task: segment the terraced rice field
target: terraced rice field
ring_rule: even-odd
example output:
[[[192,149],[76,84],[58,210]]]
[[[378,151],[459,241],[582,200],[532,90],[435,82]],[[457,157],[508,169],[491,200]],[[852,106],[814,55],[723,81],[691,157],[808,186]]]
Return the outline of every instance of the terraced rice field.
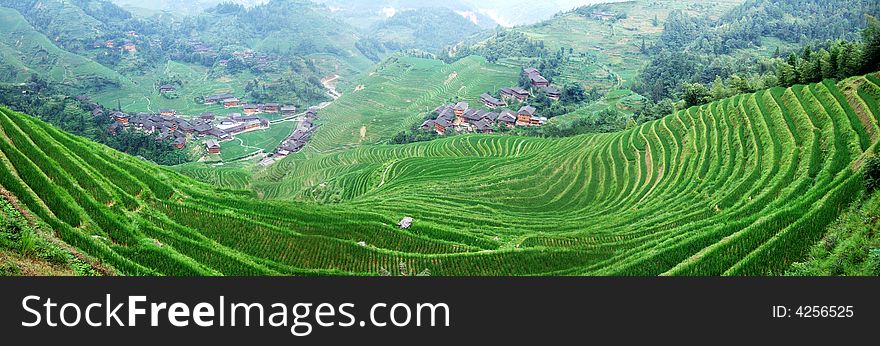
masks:
[[[877,75],[840,82],[773,89],[739,96],[680,112],[623,132],[552,140],[496,136],[463,136],[404,146],[371,145],[325,154],[295,155],[254,176],[252,186],[258,196],[283,200],[259,200],[253,191],[222,190],[61,132],[33,118],[3,110],[0,115],[0,184],[65,240],[126,274],[209,275],[343,274],[373,275],[404,263],[414,271],[430,270],[432,275],[755,275],[780,273],[822,236],[826,227],[864,188],[858,169],[864,156],[877,150],[879,83]],[[416,219],[411,230],[400,230],[394,224],[405,215]],[[314,198],[335,200],[334,204],[314,204]]]
[[[401,56],[387,60],[359,80],[355,80],[347,90],[339,90],[345,95],[328,107],[322,110],[318,122],[323,125],[310,140],[309,148],[314,152],[322,152],[347,148],[355,145],[383,142],[420,121],[425,114],[444,103],[458,99],[477,105],[481,93],[516,85],[520,73],[518,69],[487,63],[483,57],[472,56],[452,64],[445,64],[441,61]]]

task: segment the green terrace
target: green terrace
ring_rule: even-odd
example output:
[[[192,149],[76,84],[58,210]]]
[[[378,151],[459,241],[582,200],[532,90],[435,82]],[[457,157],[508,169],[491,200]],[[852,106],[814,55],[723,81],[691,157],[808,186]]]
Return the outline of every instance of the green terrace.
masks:
[[[223,175],[190,168],[183,173],[213,177],[210,185],[60,131],[34,118],[3,109],[0,114],[0,185],[60,238],[126,275],[378,275],[402,264],[416,272],[427,270],[434,275],[754,275],[780,273],[791,263],[801,259],[840,212],[864,189],[859,167],[864,157],[877,149],[880,79],[871,75],[847,80],[764,90],[690,108],[621,132],[552,139],[499,136],[467,135],[408,145],[363,145],[349,150],[309,151],[291,156],[263,170],[249,173],[236,164]],[[347,104],[330,106],[340,122],[316,133],[315,146],[331,150],[332,139],[358,140],[357,129],[376,116],[347,113]],[[434,95],[407,95],[385,86],[385,90],[367,85],[365,91],[414,101],[400,112],[418,109]],[[487,89],[454,82],[436,88]],[[412,226],[403,230],[396,224],[405,217],[413,218]],[[475,71],[458,71],[460,75],[493,69],[484,63]],[[430,73],[414,64],[407,73]],[[453,64],[436,73],[449,74],[458,68]]]

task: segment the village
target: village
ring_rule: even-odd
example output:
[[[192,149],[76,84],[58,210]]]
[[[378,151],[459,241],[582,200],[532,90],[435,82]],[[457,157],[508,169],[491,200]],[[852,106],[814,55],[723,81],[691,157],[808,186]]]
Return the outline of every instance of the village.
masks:
[[[90,103],[93,117],[108,116],[114,121],[107,129],[110,134],[115,135],[124,128],[134,129],[147,134],[158,134],[156,141],[170,141],[171,145],[178,149],[185,149],[190,142],[204,140],[205,152],[209,155],[219,155],[221,151],[221,142],[235,139],[236,135],[263,129],[268,129],[273,121],[258,115],[265,114],[280,114],[281,118],[275,122],[301,119],[301,123],[295,132],[288,137],[270,157],[282,157],[302,149],[314,129],[313,123],[317,117],[317,109],[310,109],[302,114],[296,114],[297,108],[291,105],[281,105],[276,103],[256,104],[246,104],[233,94],[226,93],[215,95],[205,96],[203,103],[207,105],[222,104],[225,109],[241,109],[241,112],[233,112],[224,117],[218,117],[214,112],[206,112],[193,117],[180,115],[173,109],[160,109],[158,113],[127,113],[120,110],[107,110],[98,103]],[[159,88],[160,93],[175,92],[174,86],[162,84]]]
[[[500,98],[484,92],[480,97],[480,101],[488,110],[474,108],[467,102],[461,102],[439,106],[432,112],[437,116],[423,122],[419,128],[424,131],[434,131],[439,135],[445,135],[451,131],[458,133],[493,133],[496,127],[513,128],[520,126],[542,126],[547,122],[547,118],[539,116],[535,107],[523,103],[533,96],[533,92],[543,92],[550,100],[557,101],[561,100],[561,92],[555,87],[535,68],[525,68],[522,72],[529,82],[531,91],[520,87],[506,87],[500,89]],[[517,112],[505,108],[512,104],[523,104]]]

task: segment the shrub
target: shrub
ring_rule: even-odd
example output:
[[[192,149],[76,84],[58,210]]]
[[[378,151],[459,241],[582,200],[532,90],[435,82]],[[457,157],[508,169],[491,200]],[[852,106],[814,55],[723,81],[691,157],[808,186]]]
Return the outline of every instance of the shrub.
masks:
[[[880,188],[880,157],[874,157],[870,158],[866,160],[863,173],[864,175],[865,186],[868,193],[871,193],[879,188]]]

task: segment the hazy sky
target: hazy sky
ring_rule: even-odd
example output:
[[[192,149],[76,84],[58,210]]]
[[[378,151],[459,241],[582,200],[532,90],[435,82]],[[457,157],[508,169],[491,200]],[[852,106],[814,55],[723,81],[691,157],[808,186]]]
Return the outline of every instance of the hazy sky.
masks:
[[[464,16],[470,18],[475,12],[483,17],[487,17],[504,26],[534,23],[549,18],[555,13],[591,3],[611,2],[620,0],[454,0],[450,1],[402,0],[311,0],[322,3],[328,3],[337,8],[374,6],[377,15],[391,15],[402,9],[412,8],[446,6],[458,11]],[[269,0],[111,0],[120,5],[130,8],[136,7],[157,10],[170,10],[180,13],[193,13],[222,2],[230,1],[250,6],[266,2]]]

